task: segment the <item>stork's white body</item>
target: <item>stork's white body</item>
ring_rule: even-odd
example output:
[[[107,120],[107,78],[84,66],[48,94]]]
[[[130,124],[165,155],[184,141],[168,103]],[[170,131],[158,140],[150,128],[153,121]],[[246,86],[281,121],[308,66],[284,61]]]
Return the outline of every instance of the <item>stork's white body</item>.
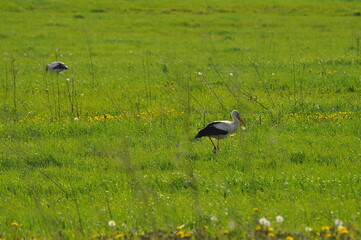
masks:
[[[240,117],[238,111],[234,110],[233,110],[231,114],[233,121],[224,120],[220,121],[215,121],[210,123],[205,127],[197,134],[196,138],[199,138],[205,136],[209,137],[209,138],[214,146],[214,150],[219,150],[219,139],[223,139],[229,135],[233,134],[237,131],[240,121],[244,126],[245,124],[243,121]],[[213,138],[217,139],[217,146],[214,144],[211,138]]]
[[[213,127],[214,127],[222,131],[228,132],[226,134],[210,135],[210,137],[217,139],[222,139],[228,136],[233,134],[237,131],[239,123],[238,118],[237,120],[232,122],[227,120],[225,120],[213,122],[211,124],[213,123]]]

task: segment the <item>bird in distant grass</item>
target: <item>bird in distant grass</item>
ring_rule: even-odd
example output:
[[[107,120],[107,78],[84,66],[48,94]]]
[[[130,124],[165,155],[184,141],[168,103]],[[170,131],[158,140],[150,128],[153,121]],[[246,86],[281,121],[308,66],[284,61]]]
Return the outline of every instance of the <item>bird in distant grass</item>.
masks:
[[[198,133],[195,138],[200,138],[205,136],[209,138],[212,143],[214,147],[214,150],[219,150],[220,148],[219,143],[219,139],[222,139],[228,136],[233,134],[237,131],[239,123],[240,121],[245,127],[246,125],[241,118],[238,111],[234,110],[231,112],[231,116],[233,120],[232,122],[230,121],[225,120],[221,121],[214,121],[210,123],[205,127],[201,130]],[[217,140],[217,147],[213,142],[212,138],[218,139]]]
[[[47,64],[46,67],[46,72],[60,73],[61,72],[68,69],[68,67],[62,62],[60,62],[56,61],[58,62],[54,62],[50,64]]]

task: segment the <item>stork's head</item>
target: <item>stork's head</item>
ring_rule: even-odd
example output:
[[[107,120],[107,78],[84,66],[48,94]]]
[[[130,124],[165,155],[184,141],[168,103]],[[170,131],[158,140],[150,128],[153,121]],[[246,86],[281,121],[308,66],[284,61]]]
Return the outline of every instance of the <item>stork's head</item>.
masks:
[[[238,120],[239,121],[245,126],[246,126],[246,125],[243,120],[242,120],[238,111],[237,110],[233,110],[231,113],[231,116],[234,121]]]

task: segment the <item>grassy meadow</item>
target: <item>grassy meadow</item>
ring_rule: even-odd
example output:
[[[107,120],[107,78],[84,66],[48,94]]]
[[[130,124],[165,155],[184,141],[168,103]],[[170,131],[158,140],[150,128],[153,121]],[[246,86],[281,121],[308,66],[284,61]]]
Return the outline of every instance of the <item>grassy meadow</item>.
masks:
[[[0,239],[184,239],[361,239],[361,110],[361,2],[348,0],[295,0],[235,1],[196,0],[172,1],[167,0],[75,1],[28,0],[0,2],[0,224]],[[215,153],[209,139],[194,140],[194,135],[210,121],[228,119],[232,109],[237,109],[248,126],[245,130],[240,129],[236,135],[220,141],[221,149]],[[65,62],[70,69],[59,74],[45,73],[45,65],[55,61]]]

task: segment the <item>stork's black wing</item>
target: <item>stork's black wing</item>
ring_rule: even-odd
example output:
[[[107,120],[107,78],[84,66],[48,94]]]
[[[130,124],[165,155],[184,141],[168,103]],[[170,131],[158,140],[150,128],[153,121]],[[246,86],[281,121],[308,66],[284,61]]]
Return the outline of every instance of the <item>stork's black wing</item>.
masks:
[[[53,69],[56,70],[54,69],[65,70],[69,68],[63,63],[60,63],[60,61],[56,66],[55,65]]]
[[[212,122],[210,123],[200,131],[198,133],[195,138],[199,138],[205,136],[225,135],[228,133],[227,131],[220,129],[215,126],[218,124],[222,124],[222,122]]]

